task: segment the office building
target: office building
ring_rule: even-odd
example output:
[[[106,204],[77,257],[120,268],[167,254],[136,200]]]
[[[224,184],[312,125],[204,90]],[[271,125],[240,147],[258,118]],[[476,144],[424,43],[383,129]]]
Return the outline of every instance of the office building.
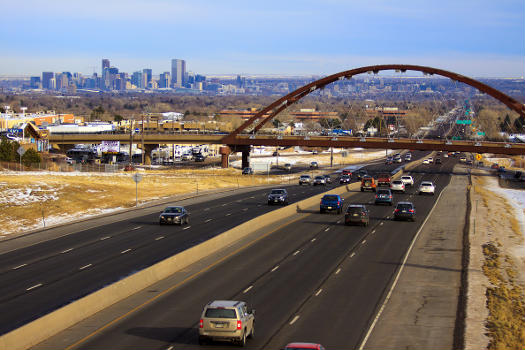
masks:
[[[105,69],[109,69],[110,67],[110,60],[108,59],[102,59],[102,66],[101,75],[104,76],[104,73]]]
[[[171,85],[171,77],[169,72],[165,72],[160,74],[159,85],[160,88],[169,88]]]
[[[186,67],[185,60],[177,59],[172,59],[171,70],[172,83],[173,87],[182,87],[185,85]]]
[[[30,77],[30,87],[33,89],[40,89],[41,87],[41,78],[38,76],[34,76]]]
[[[42,75],[42,85],[43,89],[52,89],[50,86],[50,82],[54,77],[54,73],[52,72],[43,72]]]
[[[143,81],[143,73],[139,71],[133,73],[131,79],[131,83],[137,87],[138,88],[144,88]]]
[[[150,86],[149,85],[152,81],[152,69],[143,69],[143,74],[145,77],[146,82],[146,86]]]

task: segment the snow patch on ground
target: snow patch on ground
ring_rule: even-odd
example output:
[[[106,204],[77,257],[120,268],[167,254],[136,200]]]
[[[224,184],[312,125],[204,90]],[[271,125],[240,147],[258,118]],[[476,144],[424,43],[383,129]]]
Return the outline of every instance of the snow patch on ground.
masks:
[[[58,194],[59,188],[47,188],[45,189],[37,185],[18,188],[1,188],[1,186],[5,186],[5,184],[0,185],[0,205],[12,205],[21,206],[26,205],[31,203],[44,202],[58,200],[59,198]]]
[[[513,216],[518,220],[523,237],[522,238],[522,242],[525,242],[525,191],[521,190],[501,188],[497,178],[490,177],[486,179],[488,180],[487,188],[491,191],[505,198],[510,204],[514,210]],[[514,256],[520,258],[525,258],[525,244],[516,247],[513,251]]]

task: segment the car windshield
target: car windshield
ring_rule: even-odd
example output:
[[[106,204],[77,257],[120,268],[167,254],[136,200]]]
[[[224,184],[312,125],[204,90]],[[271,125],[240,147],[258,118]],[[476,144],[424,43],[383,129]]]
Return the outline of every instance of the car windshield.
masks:
[[[316,179],[323,180],[324,178],[324,176],[316,176]]]
[[[347,209],[348,214],[349,213],[352,213],[364,211],[364,208],[362,207],[353,207],[349,206]]]
[[[235,309],[214,308],[208,308],[205,313],[205,317],[212,318],[224,318],[235,319],[236,317]]]
[[[306,179],[310,178],[310,176],[308,175],[303,175],[299,178]]]
[[[386,190],[379,190],[376,192],[379,196],[380,195],[390,194],[390,191]]]
[[[271,193],[272,194],[284,194],[285,192],[284,190],[280,189],[274,189],[276,190],[272,190]]]
[[[409,180],[412,178],[409,176],[402,176],[402,179]]]
[[[413,209],[413,206],[411,204],[405,203],[401,203],[397,205],[397,209],[404,210],[408,210]]]
[[[164,210],[164,213],[180,213],[182,212],[182,208],[178,207],[169,207]]]
[[[400,185],[403,184],[402,181],[398,180],[394,180],[396,181],[391,182],[396,185]]]
[[[422,181],[421,186],[432,186],[432,183],[430,182],[423,182]]]
[[[330,201],[337,201],[339,200],[338,196],[332,195],[325,195],[323,198],[323,200]]]
[[[341,177],[345,179],[349,178],[349,175],[344,175]]]

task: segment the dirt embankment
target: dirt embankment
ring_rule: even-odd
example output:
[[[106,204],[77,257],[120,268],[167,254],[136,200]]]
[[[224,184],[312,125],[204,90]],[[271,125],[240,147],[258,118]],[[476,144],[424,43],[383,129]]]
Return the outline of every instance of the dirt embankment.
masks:
[[[467,324],[465,349],[519,349],[524,347],[525,339],[525,262],[524,231],[525,233],[524,206],[525,191],[499,189],[498,180],[480,171],[472,176],[472,185],[471,198],[472,208],[470,238],[470,260],[468,286]]]

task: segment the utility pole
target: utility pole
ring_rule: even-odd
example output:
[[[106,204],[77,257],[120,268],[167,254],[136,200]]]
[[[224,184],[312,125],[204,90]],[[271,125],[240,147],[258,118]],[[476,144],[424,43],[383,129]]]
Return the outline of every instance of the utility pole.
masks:
[[[141,127],[142,141],[142,165],[144,165],[145,159],[145,153],[144,136],[144,115],[142,112],[142,123]]]
[[[134,129],[133,124],[133,120],[132,118],[130,121],[130,144],[129,149],[130,161],[130,165],[132,165],[132,155],[133,137],[133,131]],[[133,118],[133,116],[131,117]]]

